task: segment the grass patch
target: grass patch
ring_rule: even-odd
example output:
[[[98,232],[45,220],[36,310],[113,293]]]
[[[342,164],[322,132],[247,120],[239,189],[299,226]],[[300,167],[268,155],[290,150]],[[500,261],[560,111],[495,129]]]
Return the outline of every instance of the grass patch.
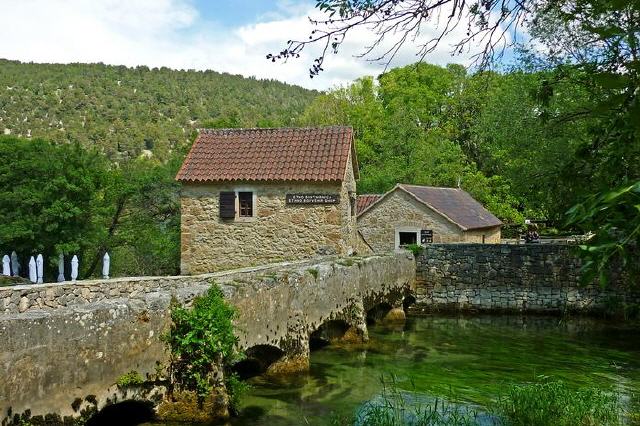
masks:
[[[19,285],[25,285],[32,284],[30,281],[24,278],[20,277],[16,277],[2,276],[0,274],[0,287],[14,286]]]
[[[495,404],[487,409],[454,402],[454,395],[447,399],[439,398],[431,398],[414,390],[408,391],[399,389],[396,383],[396,376],[381,377],[383,388],[381,395],[367,402],[353,415],[333,415],[329,423],[335,425],[356,424],[360,426],[469,426],[473,425],[494,426],[613,426],[622,425],[622,409],[617,395],[595,388],[572,389],[560,380],[547,380],[537,383],[510,386],[504,395],[499,398]]]
[[[500,398],[496,405],[496,411],[504,420],[506,425],[515,426],[527,426],[531,425],[542,426],[608,426],[621,424],[620,411],[620,405],[616,395],[594,388],[571,389],[563,381],[555,380],[523,385],[515,385],[510,387],[506,395]]]
[[[317,280],[319,274],[318,270],[314,268],[309,268],[311,269],[307,269],[307,272],[313,276],[315,280],[316,278]]]
[[[350,259],[343,259],[345,260],[340,260],[336,262],[339,265],[343,266],[350,267],[354,265],[354,261]]]
[[[396,385],[396,377],[392,375],[387,378],[381,377],[383,388],[380,396],[366,403],[355,415],[351,424],[356,424],[362,426],[403,426],[407,425],[414,426],[430,425],[447,426],[470,426],[479,424],[479,413],[463,404],[456,404],[440,398],[425,399],[425,395],[416,392],[414,384],[412,391],[400,390]],[[332,418],[332,424],[338,424],[346,419],[342,418]]]
[[[121,376],[116,382],[117,388],[123,389],[134,386],[138,386],[144,383],[143,377],[137,371],[133,370]]]

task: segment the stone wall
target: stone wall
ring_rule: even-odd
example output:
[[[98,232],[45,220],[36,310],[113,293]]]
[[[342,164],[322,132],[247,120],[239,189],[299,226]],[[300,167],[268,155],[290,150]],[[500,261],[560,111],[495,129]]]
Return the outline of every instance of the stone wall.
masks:
[[[210,287],[212,280],[219,284],[229,301],[237,307],[239,316],[235,324],[240,346],[245,349],[261,345],[273,346],[308,363],[308,337],[325,322],[335,318],[346,318],[346,313],[360,312],[382,301],[401,304],[403,295],[415,278],[415,261],[406,254],[292,262],[197,276],[131,278],[6,287],[0,289],[0,300],[3,304],[0,313],[0,423],[9,411],[20,414],[29,408],[34,416],[53,412],[63,415],[79,415],[73,404],[79,400],[84,407],[92,394],[100,405],[119,394],[115,382],[125,373],[135,370],[144,375],[154,373],[157,361],[166,365],[167,357],[159,337],[169,326],[169,307],[172,297],[187,305]],[[359,321],[366,328],[363,318],[351,318]]]
[[[266,274],[283,267],[292,267],[296,265],[305,265],[312,261],[301,261],[297,262],[287,262],[214,273],[186,276],[132,277],[114,278],[107,280],[85,280],[74,282],[33,284],[4,287],[0,287],[0,314],[19,314],[31,312],[52,312],[61,308],[70,308],[100,302],[119,299],[145,301],[147,296],[161,293],[176,294],[194,289],[207,288],[211,282],[226,282],[245,279],[260,274]]]
[[[353,251],[356,243],[355,217],[351,211],[350,195],[355,196],[355,183],[352,166],[349,159],[344,183],[275,183],[183,184],[181,196],[181,274],[197,274],[280,261],[309,258],[319,254],[329,254],[348,255]],[[219,192],[224,191],[239,191],[252,191],[256,193],[253,218],[237,218],[233,220],[223,220],[219,218]],[[340,194],[340,203],[335,205],[286,205],[286,193],[311,193]]]
[[[395,235],[397,229],[409,231],[428,229],[433,230],[433,243],[474,242],[481,243],[483,234],[485,237],[485,243],[500,243],[500,227],[483,230],[464,231],[459,227],[400,189],[397,189],[371,208],[362,213],[358,218],[358,228],[364,239],[372,248],[376,252],[387,252],[392,251],[396,248]]]
[[[417,258],[416,311],[445,309],[460,310],[498,310],[555,312],[600,310],[613,300],[640,303],[640,293],[628,291],[619,285],[611,285],[604,291],[598,286],[581,287],[578,283],[580,260],[574,255],[574,246],[543,244],[513,245],[465,244],[440,245],[428,245]]]

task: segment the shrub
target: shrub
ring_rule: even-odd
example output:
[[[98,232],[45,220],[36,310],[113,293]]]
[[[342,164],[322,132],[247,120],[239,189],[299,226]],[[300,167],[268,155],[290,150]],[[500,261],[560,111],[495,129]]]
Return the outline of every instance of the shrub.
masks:
[[[144,381],[141,375],[136,371],[132,370],[119,378],[116,383],[118,387],[122,389],[128,387],[141,385]]]
[[[594,388],[570,389],[564,382],[556,380],[522,385],[516,385],[509,388],[507,395],[500,398],[497,403],[496,410],[509,425],[516,426],[577,426],[616,425],[620,424],[619,411],[619,402],[616,395]]]
[[[412,252],[415,255],[413,256],[417,256],[422,252],[423,248],[421,245],[417,244],[409,244],[405,246],[405,249]]]
[[[232,363],[241,357],[236,348],[237,339],[234,334],[232,321],[236,314],[235,309],[225,301],[222,291],[214,284],[205,295],[195,298],[191,309],[173,305],[171,313],[172,325],[169,331],[163,338],[170,351],[170,359],[169,372],[172,385],[184,390],[194,391],[201,401],[210,394],[214,386],[219,385],[216,381],[216,372],[221,368],[228,373]],[[237,403],[237,395],[233,393],[238,390],[235,376],[225,373],[225,385],[232,403]]]

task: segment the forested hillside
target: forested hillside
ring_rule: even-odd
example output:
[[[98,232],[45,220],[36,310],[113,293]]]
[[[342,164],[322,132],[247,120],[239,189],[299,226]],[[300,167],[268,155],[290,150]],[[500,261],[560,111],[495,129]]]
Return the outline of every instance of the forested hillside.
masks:
[[[318,93],[276,81],[259,80],[211,71],[179,71],[167,69],[150,69],[144,66],[132,68],[99,64],[72,64],[68,65],[23,63],[0,59],[0,133],[43,138],[55,142],[79,142],[84,146],[100,148],[110,159],[134,158],[143,153],[167,160],[171,150],[184,144],[189,140],[194,129],[201,127],[242,127],[294,125],[298,116]]]

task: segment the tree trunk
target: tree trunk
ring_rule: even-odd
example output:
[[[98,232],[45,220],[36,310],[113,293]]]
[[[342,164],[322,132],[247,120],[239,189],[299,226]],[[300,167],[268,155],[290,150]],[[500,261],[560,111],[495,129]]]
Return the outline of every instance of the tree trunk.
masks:
[[[114,234],[127,202],[128,197],[120,199],[119,201],[110,226],[108,230],[107,241],[111,238]],[[84,274],[84,279],[92,276],[100,261],[103,257],[107,249],[107,244],[103,242],[98,249],[94,258],[89,267]]]

